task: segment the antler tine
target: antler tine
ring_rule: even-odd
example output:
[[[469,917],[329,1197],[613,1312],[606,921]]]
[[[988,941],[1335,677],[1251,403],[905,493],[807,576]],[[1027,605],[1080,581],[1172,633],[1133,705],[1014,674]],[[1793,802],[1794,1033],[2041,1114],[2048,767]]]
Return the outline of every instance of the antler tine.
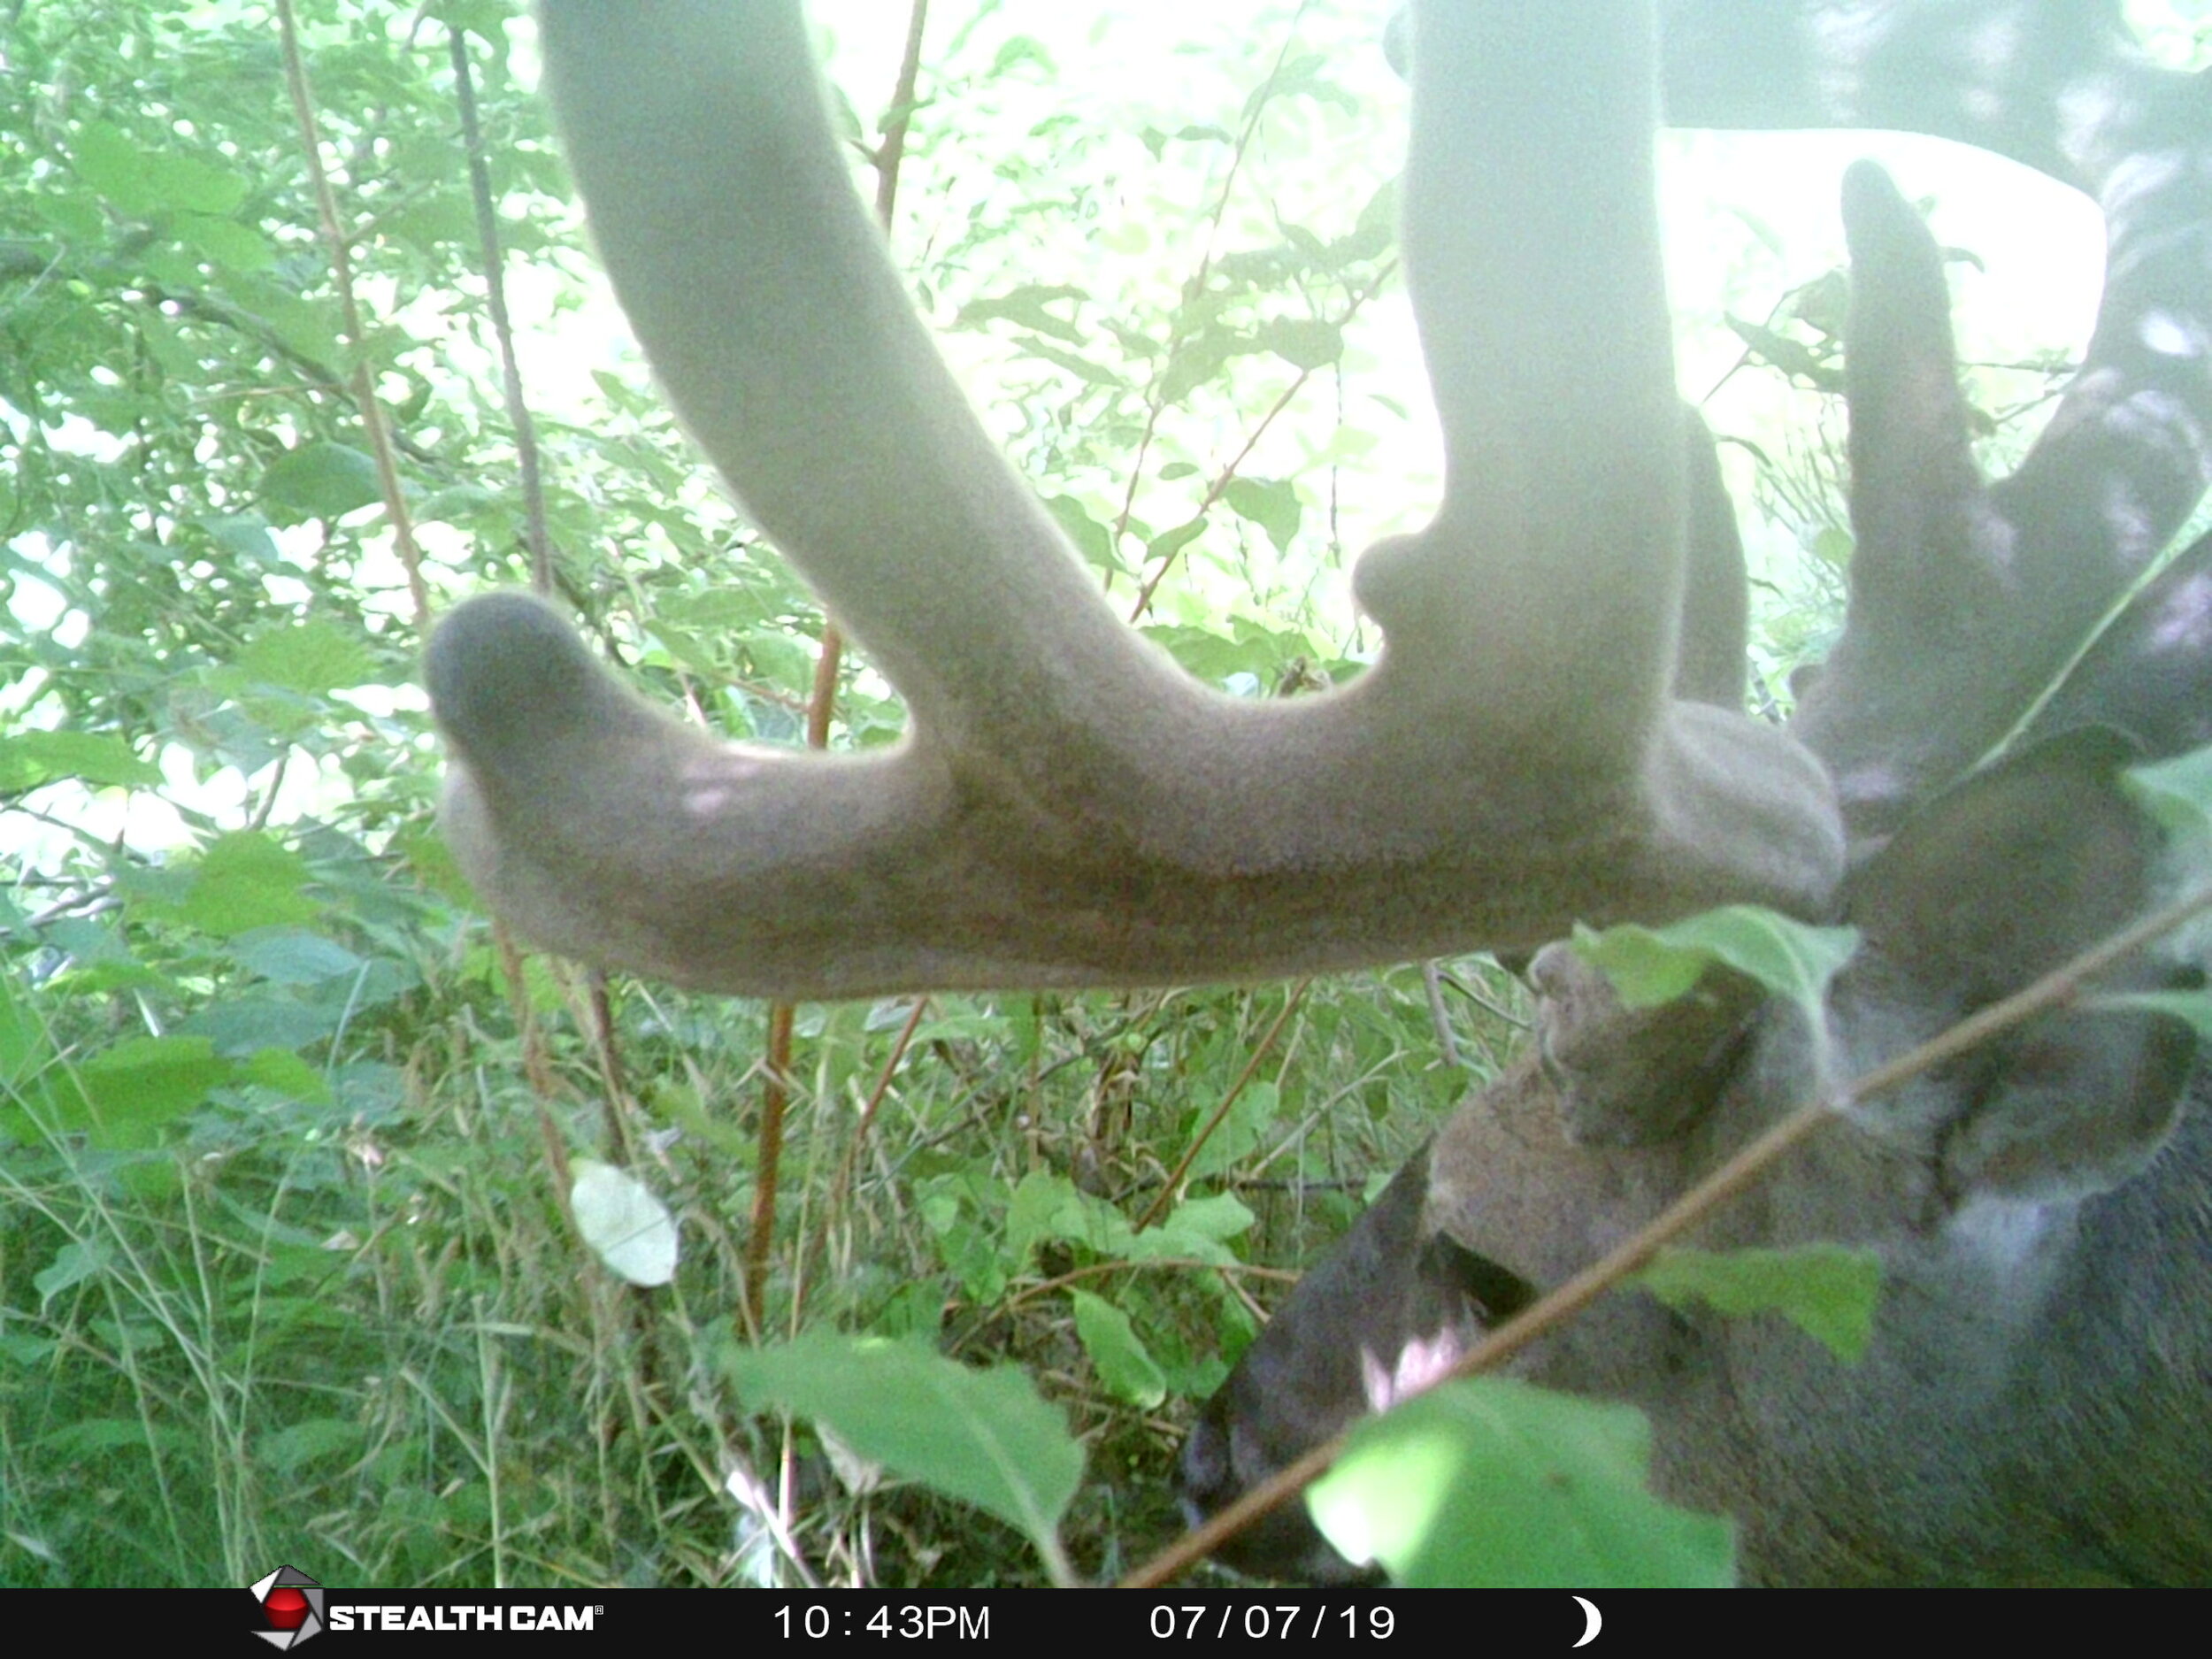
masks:
[[[724,476],[832,611],[862,637],[925,726],[949,736],[979,720],[999,732],[1056,731],[1103,703],[1101,726],[1128,717],[1122,701],[1163,696],[1177,683],[1164,663],[1132,645],[1043,511],[980,427],[914,313],[830,133],[798,4],[768,0],[733,5],[678,0],[639,7],[555,2],[541,9],[549,87],[602,256],[633,326],[672,402]]]
[[[1846,174],[1841,203],[1851,260],[1852,303],[1847,325],[1846,386],[1849,411],[1850,508],[1855,536],[1847,629],[1801,703],[1795,730],[1836,769],[1854,845],[1878,841],[1926,788],[1973,759],[1955,760],[1962,734],[1949,725],[1954,703],[1930,695],[1932,675],[1953,679],[1967,667],[1960,644],[2003,607],[2026,603],[2014,588],[2009,538],[1971,454],[1967,405],[1958,386],[1950,309],[1940,254],[1925,224],[1879,166],[1861,161]],[[1994,666],[1975,663],[1973,676],[1986,679]]]
[[[1612,6],[1536,29],[1520,4],[1437,6],[1425,28],[1408,226],[1418,310],[1445,409],[1451,488],[1435,525],[1362,560],[1357,588],[1387,636],[1382,664],[1348,690],[1287,703],[1240,703],[1200,688],[1113,620],[1069,549],[967,411],[905,301],[835,155],[795,4],[603,5],[554,0],[544,12],[549,77],[605,260],[677,410],[744,500],[910,701],[913,734],[890,754],[829,759],[721,745],[654,714],[613,682],[545,606],[499,595],[457,609],[434,636],[426,666],[453,757],[447,818],[461,861],[496,909],[544,944],[714,989],[787,995],[850,995],[892,988],[1134,982],[1259,976],[1546,938],[1578,915],[1665,914],[1735,896],[1817,910],[1838,879],[1841,849],[1824,778],[1808,755],[1752,721],[1664,701],[1681,581],[1684,430],[1675,404],[1649,184],[1649,18]],[[1455,154],[1469,140],[1505,146],[1479,171]]]
[[[1423,534],[1370,551],[1358,568],[1358,595],[1409,672],[1528,687],[1522,707],[1558,737],[1561,720],[1589,724],[1589,741],[1633,754],[1643,747],[1672,663],[1682,586],[1686,452],[1655,223],[1651,19],[1618,6],[1601,23],[1518,6],[1433,5],[1416,10],[1413,73],[1416,135],[1405,173],[1405,264],[1446,444],[1446,501]],[[1575,76],[1535,73],[1549,52],[1575,57]],[[1502,710],[1488,698],[1468,716],[1497,725]]]
[[[2088,354],[2040,440],[2012,477],[1985,488],[1971,466],[1933,242],[1898,217],[1910,211],[1861,174],[1846,197],[1854,229],[1855,282],[1904,281],[1891,300],[1924,319],[1904,323],[1896,309],[1855,326],[1853,338],[1854,515],[1859,528],[1850,627],[1803,703],[1792,730],[1831,765],[1855,840],[1880,837],[1920,798],[1959,775],[1997,743],[2184,522],[2212,478],[2212,215],[2201,181],[2212,169],[2212,129],[2199,77],[2156,68],[2135,53],[2115,5],[2025,0],[1898,0],[1875,8],[1836,0],[1668,0],[1664,95],[1671,121],[1726,127],[1886,126],[1949,136],[2008,155],[2095,196],[2108,221],[2108,285]],[[1909,240],[1925,276],[1901,277],[1893,255]]]

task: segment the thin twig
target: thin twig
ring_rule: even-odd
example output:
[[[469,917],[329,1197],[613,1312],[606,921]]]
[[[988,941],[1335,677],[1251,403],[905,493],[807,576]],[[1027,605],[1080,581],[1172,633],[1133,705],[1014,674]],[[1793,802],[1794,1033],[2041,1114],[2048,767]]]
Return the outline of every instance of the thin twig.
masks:
[[[793,1004],[780,1002],[770,1005],[764,1069],[761,1123],[758,1129],[755,1202],[743,1265],[745,1310],[749,1327],[757,1332],[763,1327],[764,1284],[775,1218],[778,1180],[788,1094],[788,1074],[794,1015]]]
[[[1146,1231],[1157,1220],[1173,1201],[1182,1181],[1197,1156],[1235,1103],[1292,1013],[1299,1007],[1310,986],[1310,979],[1300,979],[1287,996],[1284,1005],[1252,1051],[1240,1071],[1221,1102],[1193,1139],[1175,1169],[1168,1176],[1156,1196],[1135,1225],[1138,1233]]]
[[[1250,101],[1249,112],[1234,146],[1207,228],[1204,248],[1196,270],[1184,290],[1193,297],[1202,295],[1214,259],[1214,248],[1246,155],[1296,40],[1307,4],[1304,0],[1290,19],[1275,61],[1257,94]],[[1162,365],[1148,395],[1147,419],[1132,463],[1124,501],[1110,533],[1110,545],[1118,547],[1127,530],[1144,465],[1165,404],[1158,392],[1185,335],[1179,323],[1160,361]]]
[[[1421,971],[1429,1012],[1440,1050],[1447,1064],[1455,1070],[1463,1065],[1442,995],[1439,967],[1433,958],[1422,963]]]
[[[525,534],[531,558],[533,590],[544,597],[555,591],[543,490],[534,423],[525,396],[503,285],[503,254],[492,195],[465,31],[457,26],[449,26],[449,41],[487,289],[488,305],[502,367],[503,396],[517,448],[518,483],[525,511]]]
[[[319,132],[300,50],[292,0],[277,0],[285,73],[308,173],[330,260],[348,342],[355,361],[350,381],[407,582],[419,630],[427,630],[431,607],[388,430],[374,389],[370,364],[370,342],[355,292],[346,236],[321,157]]]

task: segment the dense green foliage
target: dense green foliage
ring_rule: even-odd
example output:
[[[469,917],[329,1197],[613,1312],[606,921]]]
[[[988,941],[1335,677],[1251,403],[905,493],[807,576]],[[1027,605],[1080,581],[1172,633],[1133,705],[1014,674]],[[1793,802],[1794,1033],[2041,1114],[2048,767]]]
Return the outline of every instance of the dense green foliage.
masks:
[[[507,956],[434,839],[436,752],[414,671],[422,631],[351,380],[364,366],[385,415],[432,604],[529,575],[518,435],[504,403],[447,31],[465,30],[560,596],[650,695],[732,735],[796,742],[821,619],[685,448],[595,277],[534,81],[530,25],[497,0],[303,4],[303,64],[366,327],[349,336],[269,9],[241,0],[33,0],[0,25],[0,803],[10,877],[0,915],[0,1580],[53,1584],[242,1584],[286,1559],[333,1583],[1037,1582],[1023,1495],[967,1494],[1007,1525],[881,1472],[742,1394],[721,1356],[746,1332],[741,1263],[756,1187],[764,1010]],[[1436,488],[1394,261],[1390,187],[1403,111],[1364,10],[1313,3],[1198,19],[1156,77],[1092,73],[1156,38],[1160,9],[1078,28],[1052,8],[945,6],[933,21],[891,242],[988,420],[1121,604],[1202,678],[1245,695],[1292,695],[1354,672],[1371,647],[1343,598],[1348,562],[1369,539],[1419,520]],[[1511,1049],[1518,991],[1484,958],[1302,986],[1098,996],[941,997],[913,1003],[802,1009],[762,1330],[914,1338],[965,1362],[1014,1361],[1085,1443],[1088,1467],[1060,1530],[1074,1573],[1109,1576],[1169,1536],[1168,1467],[1190,1404],[1217,1384],[1285,1274],[1344,1225],[1368,1187]],[[1833,628],[1847,541],[1828,448],[1731,426],[1771,518],[1761,551],[1767,693]],[[1731,292],[1686,296],[1755,383],[1817,412],[1834,382],[1829,263],[1745,234]],[[684,1259],[666,1289],[634,1290],[596,1264],[565,1214],[571,1156],[628,1166],[675,1212]],[[872,144],[895,61],[867,38],[882,9],[826,7],[833,68]],[[833,741],[884,742],[902,721],[887,686],[849,658]],[[1155,1226],[1148,1214],[1201,1125],[1227,1107]]]

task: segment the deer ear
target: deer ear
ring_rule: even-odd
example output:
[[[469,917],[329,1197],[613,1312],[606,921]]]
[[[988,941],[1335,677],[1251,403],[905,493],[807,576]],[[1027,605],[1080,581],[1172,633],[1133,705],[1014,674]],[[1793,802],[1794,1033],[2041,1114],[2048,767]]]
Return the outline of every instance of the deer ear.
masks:
[[[2121,788],[2120,772],[2137,757],[2134,744],[2108,729],[2084,727],[1981,772],[1922,810],[1856,878],[1850,911],[1879,959],[1913,981],[1915,992],[1961,1016],[2022,988],[2090,942],[2116,932],[2146,908],[2161,879],[2162,838]],[[1958,1110],[1938,1131],[1944,1183],[1956,1202],[1981,1194],[2035,1203],[2076,1201],[2119,1186],[2147,1164],[2171,1132],[2195,1052],[2194,1038],[2178,1020],[2137,1010],[2080,1007],[2038,1018],[1969,1058]],[[2139,957],[2106,975],[2101,988],[2143,989],[2171,978],[2170,964]]]
[[[2121,787],[2121,772],[2139,757],[2132,742],[2111,729],[2092,726],[2068,733],[1978,772],[1924,806],[1852,878],[1846,897],[1846,912],[1871,948],[1938,1001],[1970,1010],[2010,994],[2140,914],[2156,879],[2162,839]]]
[[[1943,1144],[1942,1180],[1956,1202],[1980,1195],[2037,1203],[2074,1202],[2116,1188],[2143,1171],[2172,1134],[2195,1056],[2195,1038],[2180,1021],[2164,1015],[2116,1010],[2047,1016],[1993,1052],[1986,1081]]]

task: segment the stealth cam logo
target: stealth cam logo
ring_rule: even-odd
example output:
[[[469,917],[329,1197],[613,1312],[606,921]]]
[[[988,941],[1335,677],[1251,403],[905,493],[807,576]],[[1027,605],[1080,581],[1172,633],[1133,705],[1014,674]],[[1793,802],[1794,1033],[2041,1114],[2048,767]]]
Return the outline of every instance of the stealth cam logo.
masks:
[[[258,1603],[268,1627],[253,1632],[280,1650],[288,1650],[320,1633],[325,1626],[325,1590],[317,1581],[290,1566],[281,1566],[248,1587]]]

